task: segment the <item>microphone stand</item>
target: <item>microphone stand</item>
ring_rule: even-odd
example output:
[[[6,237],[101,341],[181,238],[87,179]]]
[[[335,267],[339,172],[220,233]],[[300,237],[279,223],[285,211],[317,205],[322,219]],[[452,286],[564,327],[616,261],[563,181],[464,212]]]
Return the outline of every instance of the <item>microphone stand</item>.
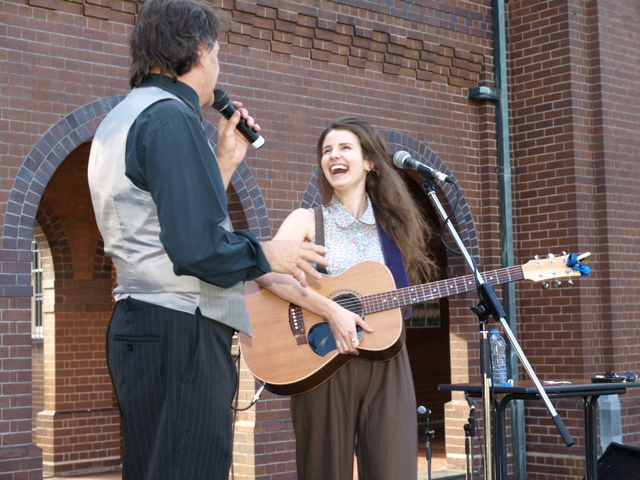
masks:
[[[464,425],[465,437],[466,474],[465,479],[468,480],[473,480],[474,476],[474,450],[473,441],[475,434],[475,406],[471,397],[467,396],[466,399],[470,406],[470,412],[467,424]]]
[[[434,430],[431,429],[431,425],[429,416],[432,412],[428,409],[421,405],[417,408],[418,414],[425,415],[425,439],[426,451],[425,449],[427,464],[427,480],[431,480],[431,473],[432,451],[432,441],[434,434]]]
[[[501,323],[509,341],[536,387],[538,394],[544,401],[560,434],[568,447],[574,445],[573,440],[562,420],[555,410],[529,362],[520,347],[505,319],[506,315],[496,296],[491,285],[485,282],[475,266],[474,262],[451,222],[447,220],[447,216],[432,184],[433,173],[418,170],[423,179],[423,187],[433,205],[452,236],[475,276],[480,303],[471,309],[479,318],[481,335],[480,344],[482,387],[485,456],[484,461],[485,478],[496,478],[496,471],[499,478],[499,469],[494,470],[491,428],[491,406],[493,405],[491,397],[491,359],[490,348],[486,323],[489,315]],[[456,182],[449,176],[449,183]],[[498,478],[496,480],[507,480]]]

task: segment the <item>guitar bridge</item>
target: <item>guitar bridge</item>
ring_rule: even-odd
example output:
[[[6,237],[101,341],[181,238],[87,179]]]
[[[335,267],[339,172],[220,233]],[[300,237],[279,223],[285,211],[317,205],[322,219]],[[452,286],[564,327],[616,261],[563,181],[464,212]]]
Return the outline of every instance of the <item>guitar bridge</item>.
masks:
[[[308,341],[305,328],[303,315],[301,307],[290,303],[289,308],[289,321],[292,332],[295,338],[298,345],[308,344]]]

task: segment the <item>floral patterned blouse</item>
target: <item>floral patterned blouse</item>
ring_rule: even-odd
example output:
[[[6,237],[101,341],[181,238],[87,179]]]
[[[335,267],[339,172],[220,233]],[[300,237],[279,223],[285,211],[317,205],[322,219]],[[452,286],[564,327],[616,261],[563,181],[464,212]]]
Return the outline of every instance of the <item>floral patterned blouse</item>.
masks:
[[[367,208],[360,219],[355,219],[334,196],[328,205],[322,207],[324,223],[325,246],[329,249],[327,256],[332,263],[327,269],[328,275],[338,275],[357,263],[366,260],[374,260],[384,264],[384,257],[372,205],[368,196],[367,199]]]

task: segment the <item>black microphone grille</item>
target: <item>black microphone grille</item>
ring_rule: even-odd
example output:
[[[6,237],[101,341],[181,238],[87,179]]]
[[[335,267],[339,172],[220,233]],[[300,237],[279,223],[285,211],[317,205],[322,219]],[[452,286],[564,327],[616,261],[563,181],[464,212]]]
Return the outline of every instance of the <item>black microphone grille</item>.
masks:
[[[219,111],[225,107],[229,103],[229,98],[227,94],[224,90],[220,89],[214,89],[214,99],[213,108]]]

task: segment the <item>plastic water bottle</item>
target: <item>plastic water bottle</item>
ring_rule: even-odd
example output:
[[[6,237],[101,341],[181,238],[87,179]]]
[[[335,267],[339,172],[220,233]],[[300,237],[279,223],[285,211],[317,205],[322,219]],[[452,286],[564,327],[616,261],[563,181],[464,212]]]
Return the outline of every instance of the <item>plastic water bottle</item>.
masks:
[[[498,329],[491,329],[489,338],[490,344],[492,364],[492,384],[495,386],[509,385],[507,381],[506,358],[506,342],[500,334]]]

